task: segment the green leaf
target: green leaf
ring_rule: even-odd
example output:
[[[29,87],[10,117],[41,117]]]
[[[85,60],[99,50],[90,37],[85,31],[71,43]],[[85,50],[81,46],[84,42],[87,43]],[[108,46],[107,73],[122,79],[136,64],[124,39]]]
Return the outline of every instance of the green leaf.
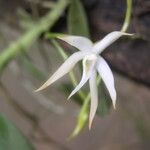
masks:
[[[2,114],[0,114],[0,150],[34,150],[33,146],[32,146],[16,127]]]
[[[21,8],[19,8],[17,12],[17,14],[19,18],[19,22],[22,28],[26,30],[31,28],[31,27],[35,25],[35,22],[32,17],[31,14],[30,14],[25,10]]]
[[[111,99],[107,91],[103,82],[101,82],[99,86],[100,86],[99,89],[99,102],[97,111],[97,115],[104,116],[108,114],[112,103],[111,104]]]
[[[66,93],[64,94],[68,97],[74,88],[74,86],[72,84],[68,83],[62,83],[58,88],[58,90],[63,91],[61,92]],[[73,96],[73,100],[75,100],[78,104],[82,105],[83,103],[83,99],[78,95],[80,94],[76,94]],[[84,90],[84,92],[85,92],[85,91]]]
[[[86,15],[85,10],[81,2],[79,1],[81,0],[71,0],[71,2],[68,14],[68,22],[69,34],[78,35],[89,37],[89,29]]]
[[[90,98],[89,95],[84,101],[84,102],[79,113],[76,126],[73,131],[69,138],[71,139],[72,138],[76,137],[78,134],[79,136],[79,134],[84,128],[88,120],[89,108],[88,110],[89,106],[88,108],[89,104],[88,106]]]
[[[50,33],[46,33],[45,36],[46,39],[53,39],[54,38],[67,36],[67,34],[60,33],[56,33],[52,32],[54,33],[48,32]],[[53,43],[54,43],[54,42],[53,41]]]

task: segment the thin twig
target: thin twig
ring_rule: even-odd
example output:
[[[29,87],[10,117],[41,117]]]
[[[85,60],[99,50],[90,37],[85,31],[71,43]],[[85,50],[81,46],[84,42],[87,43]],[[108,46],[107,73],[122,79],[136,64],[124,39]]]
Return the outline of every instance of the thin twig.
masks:
[[[121,29],[122,32],[126,32],[126,30],[127,30],[130,23],[131,16],[132,10],[132,0],[127,0],[127,5],[125,17],[123,25]]]

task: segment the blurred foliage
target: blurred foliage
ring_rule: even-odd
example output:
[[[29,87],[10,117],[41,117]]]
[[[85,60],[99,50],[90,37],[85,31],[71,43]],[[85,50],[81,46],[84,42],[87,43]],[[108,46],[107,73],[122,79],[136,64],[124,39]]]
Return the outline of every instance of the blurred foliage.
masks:
[[[2,114],[0,114],[0,150],[34,150],[33,146],[29,143],[29,142],[15,126]]]
[[[21,27],[26,30],[30,29],[36,22],[34,21],[33,20],[31,16],[31,14],[30,14],[26,11],[25,10],[20,8],[20,10],[19,8],[17,13],[19,18],[19,22]]]
[[[71,0],[71,3],[69,8],[68,17],[68,24],[69,34],[77,35],[86,36],[84,37],[89,37],[89,30],[87,18],[84,8],[80,0]]]
[[[133,122],[134,120],[135,125],[140,137],[146,142],[149,142],[150,138],[150,127],[147,123],[143,118],[144,117],[139,116],[137,117],[133,117],[132,115]]]
[[[104,84],[101,80],[101,83],[99,85],[99,93],[98,91],[99,95],[99,104],[97,110],[97,115],[104,116],[108,114],[111,106],[112,104],[112,102],[108,92],[107,93],[107,89],[106,89]]]
[[[53,28],[52,27],[60,17],[64,11],[68,4],[69,3],[68,0],[61,0],[59,1],[58,1],[53,9],[48,12],[47,15],[46,15],[40,19],[28,30],[17,40],[13,42],[5,49],[1,52],[0,57],[0,72],[2,72],[10,61],[13,59],[24,50],[28,50],[31,45],[36,41],[43,32],[45,32],[51,28]]]
[[[21,56],[21,61],[24,67],[31,75],[35,77],[39,80],[42,81],[46,79],[46,75],[42,72],[44,71],[42,71],[36,66],[34,64],[32,61],[32,60],[29,55],[25,52],[25,54],[24,52]]]
[[[73,91],[71,90],[75,87],[71,84],[69,83],[62,83],[59,87],[58,89],[64,93],[65,93],[66,97],[67,96]],[[78,94],[76,94],[74,95],[74,99],[78,104],[82,105],[83,100],[82,99]]]

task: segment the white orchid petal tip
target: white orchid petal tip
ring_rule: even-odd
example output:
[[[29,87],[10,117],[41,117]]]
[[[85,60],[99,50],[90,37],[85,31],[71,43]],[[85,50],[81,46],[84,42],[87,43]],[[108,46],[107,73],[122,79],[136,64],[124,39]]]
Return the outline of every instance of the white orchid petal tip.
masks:
[[[111,101],[113,101],[113,107],[116,111],[116,99]]]
[[[70,94],[67,99],[67,100],[71,100],[69,99],[73,96]]]
[[[89,130],[91,130],[92,122],[89,122]]]
[[[38,92],[48,87],[48,85],[46,83],[44,84],[39,88],[34,91],[37,92]]]

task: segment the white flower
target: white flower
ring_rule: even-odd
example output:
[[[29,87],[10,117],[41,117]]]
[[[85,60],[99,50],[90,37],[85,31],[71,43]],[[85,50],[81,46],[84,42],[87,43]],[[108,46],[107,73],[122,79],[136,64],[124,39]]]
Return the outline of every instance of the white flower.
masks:
[[[56,37],[64,41],[80,50],[79,52],[76,52],[69,57],[60,67],[40,88],[35,91],[39,91],[42,90],[63,76],[67,73],[74,67],[77,62],[83,59],[83,72],[82,77],[80,82],[72,92],[68,98],[69,98],[73,95],[89,80],[89,84],[91,97],[91,102],[89,118],[89,127],[91,127],[92,122],[96,112],[98,104],[98,92],[96,82],[97,71],[101,77],[109,93],[112,100],[113,106],[115,109],[116,101],[116,92],[114,84],[114,78],[111,70],[107,63],[99,54],[101,54],[103,50],[122,36],[125,35],[131,35],[133,34],[123,33],[125,32],[114,31],[105,36],[102,40],[94,44],[88,39],[84,37],[78,36],[72,36],[68,35],[60,36]]]

